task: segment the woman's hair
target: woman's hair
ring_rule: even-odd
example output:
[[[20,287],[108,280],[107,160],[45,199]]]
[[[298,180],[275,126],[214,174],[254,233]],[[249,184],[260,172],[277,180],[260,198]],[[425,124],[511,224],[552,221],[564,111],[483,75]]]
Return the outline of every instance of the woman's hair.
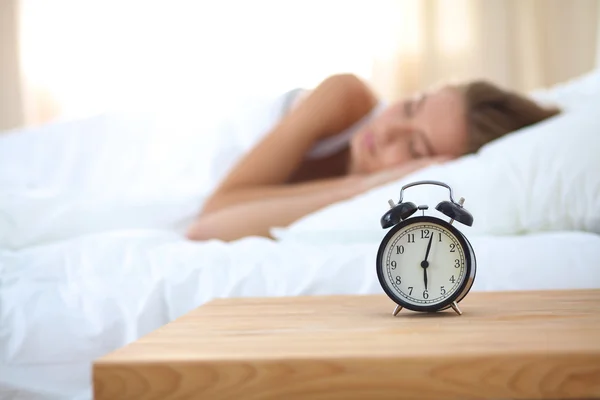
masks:
[[[559,108],[547,108],[520,94],[503,89],[485,80],[478,80],[457,86],[462,93],[466,104],[466,111],[468,136],[467,153],[475,152],[485,144],[506,134],[542,121],[560,113]]]

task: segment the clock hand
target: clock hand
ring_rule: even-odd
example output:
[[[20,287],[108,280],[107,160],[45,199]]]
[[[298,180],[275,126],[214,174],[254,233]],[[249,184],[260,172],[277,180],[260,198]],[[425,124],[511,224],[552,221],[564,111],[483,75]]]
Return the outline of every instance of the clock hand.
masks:
[[[426,251],[425,260],[421,262],[421,267],[423,268],[424,274],[424,280],[425,290],[427,290],[428,285],[427,270],[428,266],[429,268],[429,264],[427,260],[431,247],[433,235],[433,233],[432,232],[430,238]]]
[[[425,261],[427,261],[428,257],[431,247],[433,235],[433,233],[431,233],[430,239],[428,243],[427,249],[426,250]]]

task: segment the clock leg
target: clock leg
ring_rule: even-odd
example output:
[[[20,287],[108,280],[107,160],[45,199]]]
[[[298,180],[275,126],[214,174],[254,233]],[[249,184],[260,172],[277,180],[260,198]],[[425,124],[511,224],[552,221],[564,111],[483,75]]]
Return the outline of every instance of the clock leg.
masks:
[[[393,312],[393,316],[396,316],[402,309],[403,308],[399,305],[398,304]]]
[[[454,301],[451,305],[452,309],[459,315],[463,314],[462,313],[462,312],[458,306],[459,305],[455,302]]]

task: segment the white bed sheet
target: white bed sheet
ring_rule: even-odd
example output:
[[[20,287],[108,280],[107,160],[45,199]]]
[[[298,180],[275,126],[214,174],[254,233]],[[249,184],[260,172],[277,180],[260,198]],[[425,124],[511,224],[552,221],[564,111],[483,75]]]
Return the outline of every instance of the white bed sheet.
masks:
[[[122,231],[96,234],[23,249],[0,251],[0,393],[15,399],[82,399],[91,397],[91,364],[94,359],[139,337],[215,297],[284,296],[331,294],[365,294],[382,293],[376,276],[374,262],[378,243],[357,243],[351,246],[337,245],[313,245],[295,242],[276,242],[261,238],[249,238],[228,244],[215,241],[202,243],[188,242],[173,232],[145,230]],[[554,232],[520,237],[472,237],[479,265],[473,291],[600,287],[600,269],[594,261],[600,259],[600,235],[576,232]]]

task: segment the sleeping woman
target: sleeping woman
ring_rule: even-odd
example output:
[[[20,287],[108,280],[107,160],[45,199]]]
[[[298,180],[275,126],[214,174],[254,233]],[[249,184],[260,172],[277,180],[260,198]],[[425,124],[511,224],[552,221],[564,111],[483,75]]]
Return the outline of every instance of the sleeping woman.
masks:
[[[367,84],[354,75],[345,74],[328,77],[313,90],[296,92],[286,113],[258,144],[239,161],[204,204],[200,214],[188,231],[188,238],[195,240],[218,239],[228,241],[247,236],[270,236],[271,227],[285,227],[303,216],[335,202],[347,199],[380,185],[397,180],[417,170],[436,163],[441,163],[476,151],[483,145],[506,134],[556,115],[559,110],[545,108],[522,95],[502,89],[486,81],[477,81],[435,88],[386,106],[377,97]]]

